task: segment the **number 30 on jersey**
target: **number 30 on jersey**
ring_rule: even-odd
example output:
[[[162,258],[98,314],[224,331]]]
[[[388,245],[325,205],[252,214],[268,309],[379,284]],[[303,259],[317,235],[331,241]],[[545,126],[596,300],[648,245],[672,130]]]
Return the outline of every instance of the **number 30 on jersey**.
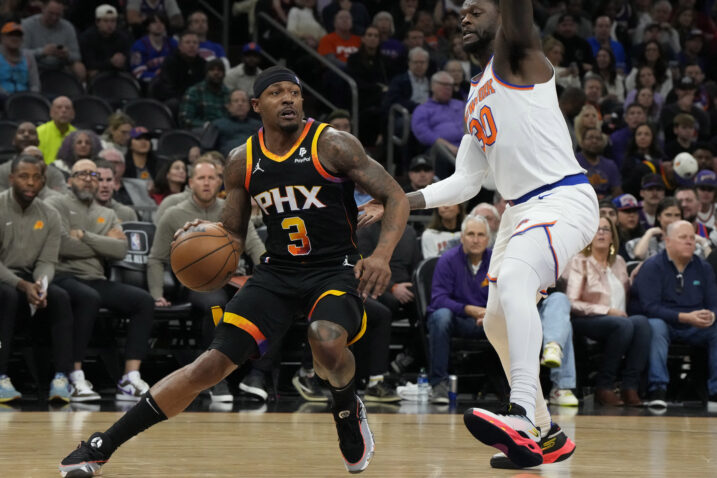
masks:
[[[477,117],[471,117],[468,126],[469,132],[477,138],[481,144],[481,148],[485,151],[485,147],[495,143],[497,135],[497,129],[491,108],[485,104],[480,110]]]

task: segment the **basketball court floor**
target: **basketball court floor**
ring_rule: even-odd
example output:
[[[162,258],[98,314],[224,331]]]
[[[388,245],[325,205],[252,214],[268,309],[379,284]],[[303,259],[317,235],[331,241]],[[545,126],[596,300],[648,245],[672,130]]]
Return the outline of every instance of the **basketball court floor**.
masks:
[[[579,410],[558,408],[553,411],[554,418],[577,443],[576,453],[566,462],[521,470],[496,470],[489,467],[488,462],[494,450],[477,442],[463,426],[462,411],[471,406],[491,406],[462,400],[455,409],[409,402],[397,405],[367,404],[369,421],[376,440],[376,454],[362,477],[591,477],[717,477],[717,413],[709,413],[702,407],[670,407],[664,415],[656,415],[648,409],[607,408],[593,407],[589,396]],[[267,406],[244,400],[224,406],[211,406],[206,399],[198,399],[188,411],[143,433],[122,446],[102,469],[104,478],[136,477],[153,478],[178,477],[340,477],[348,475],[340,457],[335,429],[326,405],[305,403],[293,398],[283,398]],[[56,464],[80,442],[96,430],[104,430],[122,414],[121,406],[110,400],[97,405],[50,408],[45,401],[23,403],[0,410],[0,477],[59,477]]]

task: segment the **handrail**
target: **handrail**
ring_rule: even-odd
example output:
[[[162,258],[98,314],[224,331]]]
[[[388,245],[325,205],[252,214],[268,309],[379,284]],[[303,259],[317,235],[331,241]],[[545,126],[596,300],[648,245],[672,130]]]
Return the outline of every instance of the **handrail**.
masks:
[[[407,143],[409,138],[410,116],[411,116],[409,111],[399,103],[395,103],[390,106],[388,114],[387,138],[389,138],[386,165],[386,169],[391,175],[395,175],[396,166],[394,162],[394,146],[403,146]],[[395,112],[401,115],[403,119],[401,137],[395,135]]]
[[[295,35],[290,32],[283,26],[264,12],[259,12],[256,17],[265,21],[270,25],[293,41],[297,45],[311,56],[338,76],[350,86],[352,100],[351,103],[351,113],[352,133],[358,137],[358,129],[359,125],[358,116],[358,88],[354,79],[314,50],[309,47]],[[323,103],[332,108],[337,108],[329,100],[308,85],[301,85],[307,89]],[[254,41],[258,43],[258,28],[254,29]],[[266,53],[265,55],[277,64],[279,62]]]
[[[205,0],[198,0],[198,3],[204,7],[209,13],[220,20],[222,24],[222,44],[225,51],[228,52],[229,48],[229,32],[230,10],[230,0],[222,0],[222,13],[220,13],[211,5]]]

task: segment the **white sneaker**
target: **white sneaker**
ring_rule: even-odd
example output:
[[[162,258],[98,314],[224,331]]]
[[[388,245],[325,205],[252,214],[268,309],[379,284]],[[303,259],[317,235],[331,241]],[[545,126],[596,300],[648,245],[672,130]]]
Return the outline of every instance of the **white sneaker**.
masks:
[[[139,372],[133,371],[123,376],[118,383],[117,387],[116,400],[125,401],[138,401],[142,395],[149,391],[149,385],[141,379]]]
[[[559,389],[555,388],[550,392],[549,399],[549,403],[553,405],[562,406],[575,407],[579,406],[579,402],[577,398],[570,389]]]
[[[550,368],[557,368],[561,366],[562,362],[562,348],[558,343],[554,342],[550,342],[544,346],[542,356],[541,365]]]
[[[101,396],[93,390],[93,385],[87,379],[83,379],[79,380],[71,381],[72,388],[72,392],[70,396],[70,402],[83,402],[100,400]]]

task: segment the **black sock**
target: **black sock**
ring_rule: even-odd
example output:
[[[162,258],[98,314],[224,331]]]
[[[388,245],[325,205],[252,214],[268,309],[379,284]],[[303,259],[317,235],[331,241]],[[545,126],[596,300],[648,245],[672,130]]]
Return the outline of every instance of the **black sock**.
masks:
[[[345,387],[338,389],[329,384],[330,391],[333,398],[333,410],[343,410],[350,409],[355,403],[355,398],[356,394],[354,377]]]
[[[120,446],[131,438],[137,435],[148,428],[168,418],[165,416],[148,391],[133,408],[132,408],[108,429],[105,433],[110,441],[111,448],[110,453],[112,453]]]

